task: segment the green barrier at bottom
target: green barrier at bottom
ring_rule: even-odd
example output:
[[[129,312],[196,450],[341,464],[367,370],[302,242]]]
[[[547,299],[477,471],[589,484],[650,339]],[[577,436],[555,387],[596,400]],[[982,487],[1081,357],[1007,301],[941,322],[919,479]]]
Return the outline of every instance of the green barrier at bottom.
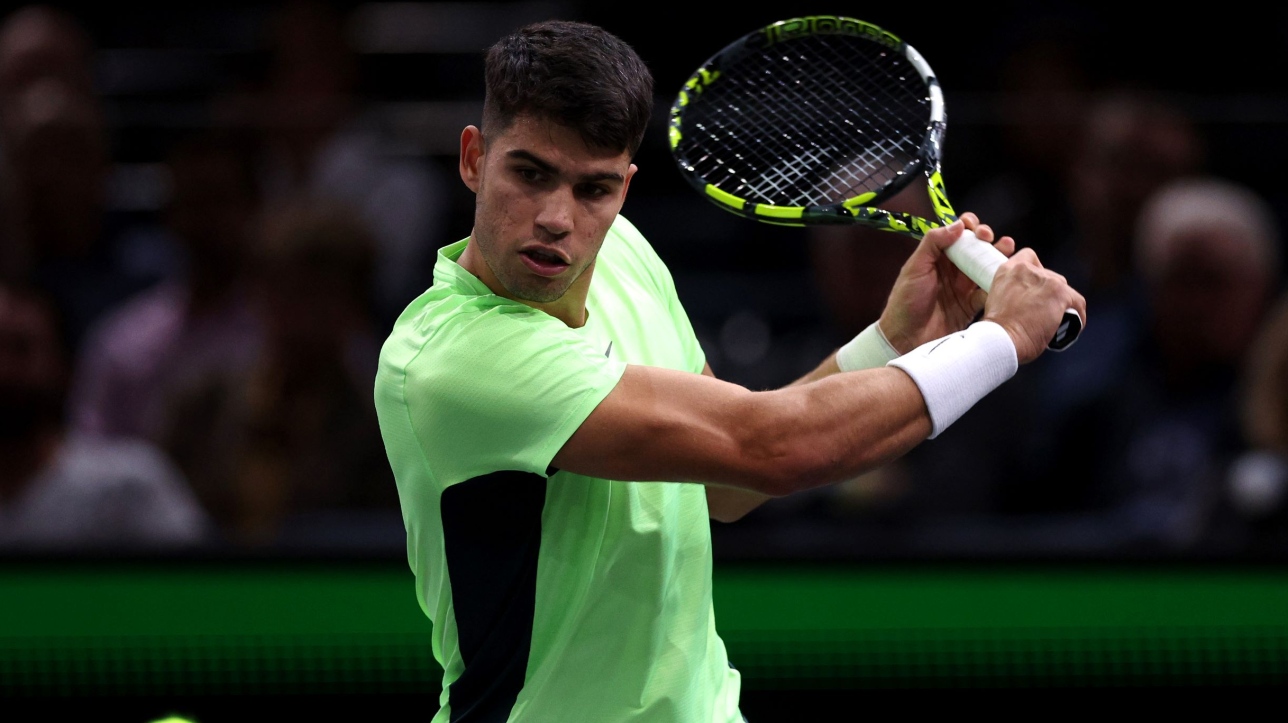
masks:
[[[718,569],[715,580],[717,626],[748,688],[869,688],[1172,685],[1267,685],[1288,682],[1288,571],[1068,569],[1012,570],[849,568],[790,569],[745,567]],[[100,695],[438,692],[440,672],[429,651],[430,624],[414,603],[410,573],[398,566],[190,567],[132,565],[107,568],[25,566],[0,570],[0,695]]]

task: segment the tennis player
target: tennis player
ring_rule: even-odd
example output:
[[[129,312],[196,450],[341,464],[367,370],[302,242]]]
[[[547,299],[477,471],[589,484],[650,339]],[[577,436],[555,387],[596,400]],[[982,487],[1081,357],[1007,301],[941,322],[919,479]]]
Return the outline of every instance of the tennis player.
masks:
[[[845,479],[897,457],[944,428],[1043,349],[1069,306],[1086,316],[1082,297],[1008,237],[996,243],[1008,255],[987,298],[947,262],[942,251],[967,227],[988,242],[994,233],[972,215],[927,235],[902,269],[881,319],[795,384],[780,390],[756,392],[713,378],[663,261],[620,211],[635,171],[632,162],[651,114],[652,78],[631,47],[597,26],[545,21],[500,39],[486,54],[486,97],[481,127],[467,126],[460,137],[459,175],[477,197],[471,235],[438,251],[433,285],[406,308],[383,346],[374,397],[402,505],[418,601],[433,623],[432,648],[445,673],[437,721],[682,722],[739,721],[740,674],[730,665],[713,616],[710,518],[732,521],[769,498]]]

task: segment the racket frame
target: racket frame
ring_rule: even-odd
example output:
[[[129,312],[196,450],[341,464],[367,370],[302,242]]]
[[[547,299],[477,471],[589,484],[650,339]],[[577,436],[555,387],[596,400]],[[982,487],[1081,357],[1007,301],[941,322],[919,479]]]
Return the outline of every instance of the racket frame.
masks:
[[[863,225],[919,239],[932,228],[952,223],[957,217],[946,195],[940,168],[946,125],[946,107],[941,87],[930,65],[915,48],[894,34],[869,22],[843,16],[818,15],[782,20],[746,34],[706,60],[683,85],[671,107],[668,125],[668,138],[671,151],[687,182],[722,209],[768,224],[796,227],[815,225]],[[718,188],[698,175],[679,147],[682,140],[686,108],[699,98],[705,89],[720,80],[724,68],[734,65],[744,57],[770,46],[813,34],[835,34],[855,36],[879,43],[904,56],[917,71],[926,85],[930,109],[920,154],[889,182],[876,191],[865,193],[836,203],[810,206],[789,206],[755,203]],[[918,176],[926,177],[931,201],[938,218],[934,220],[875,207],[902,190]]]
[[[926,59],[907,42],[877,25],[846,16],[801,16],[773,23],[743,36],[709,58],[682,86],[669,112],[668,135],[671,152],[686,180],[709,200],[725,210],[767,224],[795,227],[818,225],[859,225],[920,240],[931,229],[951,224],[958,218],[946,195],[941,168],[944,139],[947,127],[946,108],[941,85]],[[881,44],[902,55],[923,78],[930,107],[925,134],[917,156],[881,188],[835,203],[812,206],[788,206],[754,203],[719,188],[702,178],[680,148],[683,139],[686,110],[709,86],[720,81],[724,68],[733,65],[747,55],[777,44],[813,34],[838,34],[855,36]],[[953,263],[986,292],[990,291],[994,274],[1007,257],[967,229],[945,252]],[[876,207],[908,186],[918,175],[924,175],[936,220]],[[1054,351],[1064,351],[1078,339],[1084,323],[1077,311],[1068,308],[1048,348]]]

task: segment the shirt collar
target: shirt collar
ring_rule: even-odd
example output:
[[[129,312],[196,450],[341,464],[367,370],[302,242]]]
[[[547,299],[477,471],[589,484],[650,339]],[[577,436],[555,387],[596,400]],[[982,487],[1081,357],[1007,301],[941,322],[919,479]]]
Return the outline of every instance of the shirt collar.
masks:
[[[460,241],[450,244],[439,249],[434,269],[434,282],[447,285],[455,290],[473,295],[489,295],[493,293],[482,281],[461,266],[457,262],[469,242],[469,237]]]

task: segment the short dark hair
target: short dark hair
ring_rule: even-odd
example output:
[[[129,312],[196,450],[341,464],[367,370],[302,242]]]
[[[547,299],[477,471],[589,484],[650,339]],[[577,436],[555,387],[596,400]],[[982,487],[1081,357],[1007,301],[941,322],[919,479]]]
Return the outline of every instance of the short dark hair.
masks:
[[[520,114],[531,113],[576,130],[591,147],[637,153],[652,112],[653,77],[645,64],[630,45],[596,25],[572,21],[544,21],[525,26],[496,42],[485,54],[486,87],[483,120],[484,134],[505,131]]]

